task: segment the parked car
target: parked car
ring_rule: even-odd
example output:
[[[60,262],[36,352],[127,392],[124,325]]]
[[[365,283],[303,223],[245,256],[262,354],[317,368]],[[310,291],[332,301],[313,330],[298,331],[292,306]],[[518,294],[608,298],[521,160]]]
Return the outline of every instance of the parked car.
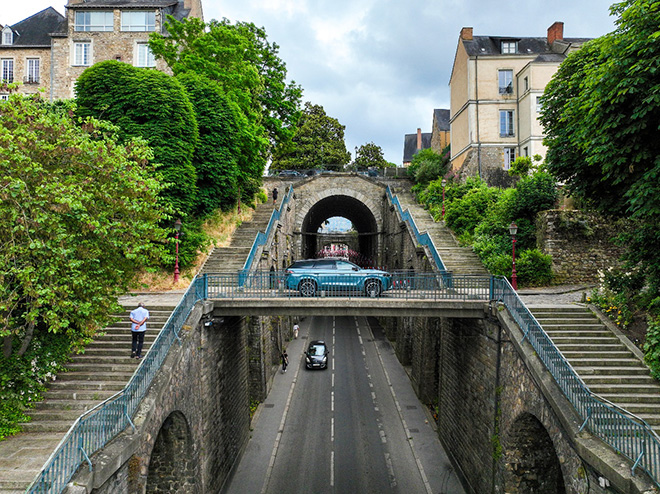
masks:
[[[301,260],[295,262],[285,270],[285,284],[287,288],[299,291],[302,296],[309,297],[317,295],[321,291],[327,291],[336,292],[349,290],[361,292],[370,297],[377,297],[392,287],[392,276],[389,272],[373,269],[364,269],[348,261],[334,258],[325,258],[321,259]]]
[[[316,340],[311,342],[305,354],[306,369],[312,369],[316,368],[323,369],[327,369],[328,356],[329,352],[324,341],[320,340]]]
[[[301,175],[298,171],[294,170],[283,170],[279,172],[279,177],[300,177]]]

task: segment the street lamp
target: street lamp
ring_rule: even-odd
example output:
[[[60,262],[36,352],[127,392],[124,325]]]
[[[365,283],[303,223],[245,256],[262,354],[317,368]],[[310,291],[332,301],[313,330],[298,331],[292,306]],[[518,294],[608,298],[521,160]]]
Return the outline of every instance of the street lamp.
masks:
[[[179,237],[182,223],[180,219],[177,219],[174,224],[174,227],[176,231],[175,241],[176,245],[175,244],[176,254],[175,260],[174,279],[175,284],[178,282],[180,273],[179,268]]]
[[[517,279],[515,257],[515,246],[516,240],[515,236],[518,228],[514,221],[509,226],[509,231],[512,238],[512,286],[514,290],[517,290]]]
[[[445,189],[447,181],[444,177],[441,182],[442,188],[442,216],[444,220],[445,212]]]

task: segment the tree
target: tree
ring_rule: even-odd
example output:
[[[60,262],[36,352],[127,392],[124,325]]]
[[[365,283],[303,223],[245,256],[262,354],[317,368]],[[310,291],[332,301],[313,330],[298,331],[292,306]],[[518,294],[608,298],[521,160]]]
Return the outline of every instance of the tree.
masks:
[[[118,294],[126,292],[137,270],[159,255],[158,245],[165,233],[156,226],[164,215],[159,205],[160,178],[151,162],[152,155],[143,139],[128,139],[123,146],[117,137],[118,127],[89,118],[74,122],[71,103],[50,104],[35,98],[25,98],[15,95],[0,105],[0,213],[7,224],[0,242],[0,335],[4,340],[4,357],[24,355],[36,333],[55,333],[64,335],[74,343],[83,341],[108,322]]]
[[[194,152],[193,161],[197,177],[197,193],[195,210],[196,216],[203,217],[219,208],[226,210],[235,204],[238,197],[238,149],[239,133],[235,107],[228,100],[216,82],[191,72],[185,72],[177,77],[185,88],[194,108],[199,134],[199,140]]]
[[[311,168],[329,168],[342,169],[350,160],[350,154],[346,149],[344,138],[345,126],[341,125],[337,119],[328,116],[322,106],[306,102],[304,109],[297,125],[297,131],[290,144],[283,144],[275,150],[271,167],[273,170],[292,169],[303,170]]]
[[[183,86],[174,78],[158,71],[138,68],[116,61],[103,61],[85,70],[77,80],[76,89],[77,114],[83,117],[90,116],[107,120],[118,125],[121,138],[141,137],[147,141],[153,152],[166,186],[162,193],[166,203],[172,206],[176,214],[185,215],[193,211],[195,205],[197,176],[192,160],[198,137],[198,130],[192,105]]]
[[[548,170],[567,186],[572,193],[591,202],[594,206],[608,214],[629,215],[636,218],[649,219],[657,218],[660,211],[660,140],[657,135],[660,128],[660,80],[658,76],[658,65],[660,58],[660,3],[653,0],[627,0],[611,6],[612,15],[619,15],[614,32],[585,44],[581,49],[567,57],[547,87],[543,99],[541,118],[546,134]]]
[[[355,169],[360,169],[375,168],[382,169],[391,165],[385,160],[382,148],[372,142],[360,146],[357,150],[354,162]]]
[[[416,183],[424,186],[434,180],[446,174],[449,167],[449,159],[446,150],[442,153],[438,153],[432,149],[429,148],[418,151],[413,158],[411,164],[408,168],[408,174],[413,177]]]
[[[272,146],[290,141],[300,112],[301,87],[292,82],[286,83],[287,70],[285,62],[279,57],[279,46],[268,41],[266,32],[252,23],[239,22],[233,25],[226,19],[219,21],[214,20],[207,24],[196,18],[190,18],[179,21],[168,15],[167,36],[156,33],[151,35],[150,46],[155,56],[164,59],[176,74],[188,71],[194,71],[218,82],[229,98],[238,104],[244,114],[253,125],[264,128]]]
[[[546,88],[541,119],[545,128],[548,151],[546,157],[548,170],[562,182],[572,194],[606,214],[635,219],[640,222],[634,232],[622,238],[627,247],[627,268],[637,270],[645,275],[650,298],[660,295],[660,262],[657,258],[657,233],[659,225],[660,201],[660,81],[657,74],[660,57],[660,3],[654,0],[627,0],[612,5],[611,13],[618,16],[614,32],[585,44],[580,50],[568,56]]]

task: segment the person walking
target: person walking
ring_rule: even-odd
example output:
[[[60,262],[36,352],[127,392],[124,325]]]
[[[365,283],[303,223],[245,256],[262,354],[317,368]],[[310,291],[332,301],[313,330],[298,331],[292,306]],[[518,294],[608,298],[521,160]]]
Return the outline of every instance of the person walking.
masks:
[[[293,333],[294,339],[298,339],[299,327],[298,323],[295,323],[293,327]]]
[[[149,318],[149,311],[145,308],[143,303],[139,303],[137,308],[130,312],[132,339],[132,343],[131,358],[142,359],[142,351],[146,329],[146,322]]]
[[[277,204],[276,203],[278,196],[278,190],[276,186],[272,191],[273,203],[273,204]]]
[[[288,355],[285,350],[282,354],[281,356],[282,364],[282,372],[285,373],[287,369],[288,363]]]

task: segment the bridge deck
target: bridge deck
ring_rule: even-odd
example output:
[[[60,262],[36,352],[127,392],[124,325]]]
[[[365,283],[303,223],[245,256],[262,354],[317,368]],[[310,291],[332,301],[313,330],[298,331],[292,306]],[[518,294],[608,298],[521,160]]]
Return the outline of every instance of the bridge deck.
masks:
[[[247,297],[241,298],[209,298],[208,302],[213,302],[215,316],[257,315],[327,315],[396,316],[440,317],[463,318],[484,318],[488,311],[489,301],[480,300],[442,299],[444,300],[405,299],[389,298],[384,296],[379,298],[361,297],[297,298],[281,297],[263,298],[259,299]]]

